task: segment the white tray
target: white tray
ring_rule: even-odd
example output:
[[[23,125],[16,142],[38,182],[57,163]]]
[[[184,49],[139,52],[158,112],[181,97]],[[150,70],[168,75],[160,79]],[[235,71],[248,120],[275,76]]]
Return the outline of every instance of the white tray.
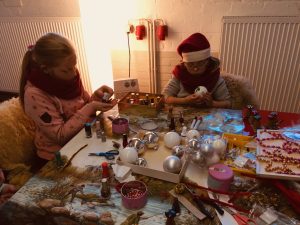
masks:
[[[256,160],[256,174],[259,176],[268,178],[272,178],[288,180],[300,180],[300,176],[298,175],[280,174],[272,172],[269,172],[265,171],[265,166],[266,168],[267,163],[260,161]],[[258,139],[270,137],[272,136],[262,130],[258,130],[257,133],[257,137]],[[283,141],[281,140],[275,140],[273,141],[266,141],[264,142],[268,145],[282,146]],[[259,155],[263,154],[263,150],[264,148],[258,144],[257,145],[257,155]],[[288,156],[300,158],[300,154],[299,153],[295,153],[291,154],[283,153],[283,155]],[[297,173],[300,173],[300,169],[293,165],[289,165],[288,167]],[[278,166],[282,166],[282,164],[280,163],[273,162],[273,166],[271,167]],[[273,132],[281,133],[284,131],[280,130],[267,130]],[[266,149],[271,151],[274,148],[266,148]]]

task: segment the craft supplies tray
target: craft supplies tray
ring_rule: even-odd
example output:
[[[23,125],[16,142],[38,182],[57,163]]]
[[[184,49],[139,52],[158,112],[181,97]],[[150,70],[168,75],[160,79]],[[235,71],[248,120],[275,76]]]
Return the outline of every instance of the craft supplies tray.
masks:
[[[175,183],[179,183],[185,172],[187,168],[188,164],[188,160],[186,160],[182,159],[182,166],[181,171],[177,174],[164,171],[163,166],[163,162],[166,157],[171,155],[172,151],[172,150],[165,147],[163,141],[160,141],[158,150],[148,149],[139,157],[143,157],[147,162],[147,166],[145,167],[121,161],[120,158],[117,158],[116,163],[120,165],[122,165],[129,166],[132,170],[135,173],[155,178]]]
[[[140,116],[149,118],[153,118],[157,117],[157,114],[163,109],[164,105],[164,100],[162,95],[158,94],[154,94],[142,92],[129,92],[121,99],[120,100],[118,104],[119,113],[124,115],[131,116]]]
[[[226,140],[227,142],[227,151],[225,156],[223,160],[222,159],[223,163],[230,167],[234,172],[238,172],[248,174],[255,174],[256,168],[256,144],[253,140],[255,139],[251,136],[247,136],[238,134],[224,133],[223,132],[222,138]]]
[[[256,175],[263,177],[280,179],[293,180],[300,180],[300,169],[299,165],[300,157],[300,141],[291,140],[283,135],[284,131],[282,130],[258,130],[257,133],[258,144],[257,145],[257,155],[258,159],[256,163]],[[288,154],[287,151],[292,148],[296,149],[295,153]],[[283,160],[291,161],[284,167]],[[272,163],[270,170],[268,167],[268,163]],[[283,172],[284,168],[290,172]],[[272,153],[269,156],[267,152]],[[279,158],[279,162],[275,162]],[[276,150],[280,148],[280,151]],[[276,155],[280,156],[276,158]],[[292,159],[295,162],[291,162]]]

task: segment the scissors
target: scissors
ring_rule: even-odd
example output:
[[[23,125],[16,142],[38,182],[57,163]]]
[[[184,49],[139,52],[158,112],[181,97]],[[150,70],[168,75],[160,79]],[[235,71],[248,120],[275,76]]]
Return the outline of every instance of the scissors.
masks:
[[[233,212],[230,208],[226,207],[222,208],[229,213],[236,221],[238,224],[239,225],[257,225],[255,221],[246,216],[242,215],[237,212]]]
[[[111,160],[115,159],[115,156],[118,155],[119,155],[119,150],[117,150],[113,149],[115,150],[110,150],[106,152],[105,152],[89,153],[89,156],[97,156],[104,157],[109,160]]]

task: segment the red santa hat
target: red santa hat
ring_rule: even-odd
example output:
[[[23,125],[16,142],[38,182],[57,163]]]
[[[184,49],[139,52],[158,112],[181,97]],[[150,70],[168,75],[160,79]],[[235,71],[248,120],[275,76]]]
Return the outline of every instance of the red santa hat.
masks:
[[[185,62],[194,62],[204,60],[210,57],[211,56],[210,49],[210,45],[207,39],[203,34],[199,33],[194,33],[186,39],[181,42],[177,49],[178,54],[182,57],[182,61]]]

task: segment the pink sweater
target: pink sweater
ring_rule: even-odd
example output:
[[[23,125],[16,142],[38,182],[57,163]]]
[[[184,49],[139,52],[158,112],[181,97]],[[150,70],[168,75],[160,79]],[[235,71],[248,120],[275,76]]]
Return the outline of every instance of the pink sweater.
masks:
[[[51,160],[55,157],[54,153],[58,151],[74,136],[83,128],[84,124],[92,118],[90,116],[94,114],[94,110],[90,104],[86,104],[91,100],[89,95],[85,90],[82,95],[82,96],[69,100],[60,99],[45,92],[35,87],[28,81],[25,87],[24,102],[25,113],[32,119],[34,120],[36,127],[35,140],[34,140],[38,156],[47,160]]]

